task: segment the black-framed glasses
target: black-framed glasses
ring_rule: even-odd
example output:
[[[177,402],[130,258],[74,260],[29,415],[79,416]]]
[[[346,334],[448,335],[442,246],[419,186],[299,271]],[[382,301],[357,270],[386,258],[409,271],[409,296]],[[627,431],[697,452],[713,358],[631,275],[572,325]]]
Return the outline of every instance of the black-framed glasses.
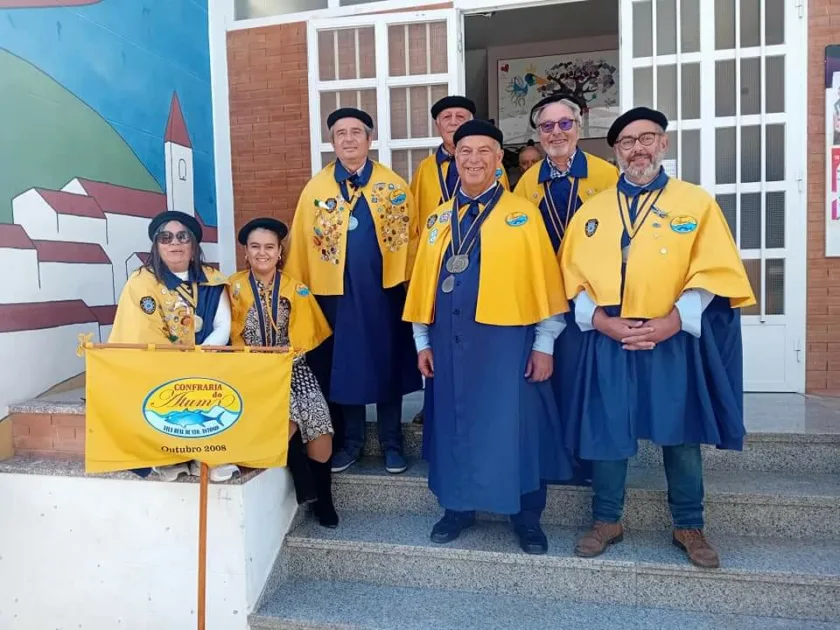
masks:
[[[192,236],[190,232],[186,230],[182,230],[175,233],[168,231],[162,231],[156,234],[156,243],[167,245],[170,244],[175,240],[180,244],[186,244],[190,242],[192,238]]]
[[[564,118],[556,121],[546,121],[539,123],[538,127],[542,132],[547,134],[552,132],[557,125],[563,131],[568,131],[572,129],[575,123],[574,119]]]
[[[651,146],[656,140],[660,134],[656,132],[646,132],[636,136],[625,136],[616,141],[619,147],[624,150],[629,150],[633,148],[637,141],[643,146]]]

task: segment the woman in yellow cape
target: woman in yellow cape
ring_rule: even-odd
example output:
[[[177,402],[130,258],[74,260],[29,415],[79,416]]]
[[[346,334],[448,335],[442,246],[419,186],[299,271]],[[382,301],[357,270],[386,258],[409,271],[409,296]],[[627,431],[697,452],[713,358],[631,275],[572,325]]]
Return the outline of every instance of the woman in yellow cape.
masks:
[[[129,277],[119,299],[113,327],[109,337],[109,343],[175,344],[216,346],[228,344],[230,329],[230,304],[225,290],[226,278],[211,266],[203,265],[203,253],[200,245],[203,235],[201,225],[194,217],[182,212],[168,211],[154,217],[147,228],[152,245],[147,263]],[[182,474],[198,476],[199,464],[191,462],[153,468],[163,481],[174,481]],[[237,466],[230,464],[211,468],[210,477],[213,481],[226,481],[239,471]],[[148,475],[150,469],[139,469],[135,471],[142,476]]]
[[[328,406],[318,382],[306,362],[305,354],[319,345],[331,335],[331,330],[314,297],[307,286],[281,272],[283,248],[281,244],[288,232],[287,226],[274,218],[256,218],[239,230],[238,241],[245,247],[248,269],[234,274],[229,280],[232,316],[231,344],[253,346],[288,346],[295,354],[291,377],[289,446],[287,464],[293,478],[299,505],[315,499],[314,511],[322,526],[333,528],[339,523],[331,497],[331,464],[333,427]]]

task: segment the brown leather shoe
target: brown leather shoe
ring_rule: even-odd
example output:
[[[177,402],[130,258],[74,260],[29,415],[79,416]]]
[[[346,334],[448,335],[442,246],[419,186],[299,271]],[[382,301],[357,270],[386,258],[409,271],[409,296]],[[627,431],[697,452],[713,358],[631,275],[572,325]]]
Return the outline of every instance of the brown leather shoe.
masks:
[[[684,529],[674,528],[672,541],[674,545],[683,550],[694,565],[701,568],[719,568],[720,562],[718,554],[705,538],[702,529]]]
[[[595,557],[601,554],[606,550],[607,546],[621,542],[623,539],[623,527],[621,523],[608,523],[600,521],[595,521],[593,528],[581,537],[576,544],[574,552],[576,556],[587,558]]]

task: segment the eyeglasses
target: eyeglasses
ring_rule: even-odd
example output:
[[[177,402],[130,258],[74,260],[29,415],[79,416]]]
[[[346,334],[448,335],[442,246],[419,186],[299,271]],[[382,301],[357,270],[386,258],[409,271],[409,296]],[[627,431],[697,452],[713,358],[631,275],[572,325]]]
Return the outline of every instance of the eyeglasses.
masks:
[[[568,131],[572,129],[575,123],[574,119],[565,118],[555,121],[547,121],[539,123],[538,127],[542,132],[547,134],[552,132],[557,125],[563,131]]]
[[[643,146],[651,146],[659,136],[660,134],[656,132],[645,132],[636,137],[637,136],[625,136],[616,141],[619,147],[624,150],[629,150],[633,148],[637,141]]]
[[[192,238],[191,233],[186,230],[181,230],[174,234],[169,231],[161,231],[156,236],[156,243],[168,245],[172,243],[174,238],[179,244],[186,244],[190,242]]]

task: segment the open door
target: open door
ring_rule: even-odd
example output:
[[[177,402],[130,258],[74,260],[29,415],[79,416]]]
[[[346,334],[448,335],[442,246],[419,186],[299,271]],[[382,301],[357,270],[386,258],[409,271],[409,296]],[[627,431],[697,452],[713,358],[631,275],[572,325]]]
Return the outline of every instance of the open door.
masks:
[[[620,89],[622,110],[642,104],[662,110],[670,118],[668,167],[680,178],[698,184],[714,195],[725,214],[756,294],[758,306],[743,311],[745,389],[749,391],[804,391],[805,285],[805,193],[804,188],[806,119],[803,80],[805,23],[786,0],[620,0],[621,21],[620,62]]]
[[[310,124],[313,174],[334,159],[326,123],[327,114],[340,106],[360,107],[372,114],[376,125],[372,147],[372,157],[392,168],[408,181],[421,160],[440,144],[430,114],[431,105],[440,98],[457,90],[459,59],[456,16],[455,9],[433,11],[388,13],[309,21],[308,27],[308,56],[310,83]]]

